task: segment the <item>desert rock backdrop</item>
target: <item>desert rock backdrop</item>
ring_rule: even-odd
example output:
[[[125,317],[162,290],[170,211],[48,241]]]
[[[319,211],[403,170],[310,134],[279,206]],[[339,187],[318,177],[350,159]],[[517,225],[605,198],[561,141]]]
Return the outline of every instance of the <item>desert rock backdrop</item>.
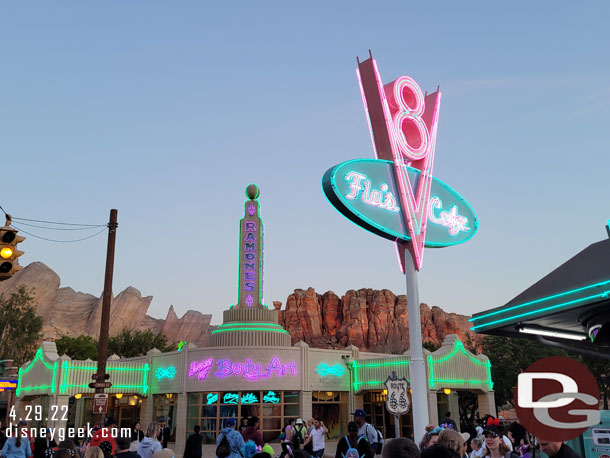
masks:
[[[290,332],[293,344],[301,340],[314,347],[325,348],[343,348],[354,344],[363,351],[373,351],[400,354],[409,348],[407,305],[406,295],[395,295],[392,291],[367,289],[349,290],[341,297],[330,291],[319,294],[312,288],[294,290],[287,298],[284,310],[280,301],[273,301],[273,307],[279,311],[281,324]],[[20,285],[33,289],[38,313],[44,319],[43,336],[44,340],[53,340],[65,335],[73,337],[85,334],[95,337],[99,335],[102,301],[100,297],[76,291],[69,287],[60,287],[60,277],[51,269],[39,261],[30,264],[10,279],[0,283],[0,294],[8,295]],[[198,346],[208,346],[210,333],[216,327],[211,325],[212,315],[189,309],[180,319],[171,304],[165,319],[153,318],[147,314],[153,296],[142,296],[139,290],[130,286],[112,299],[110,321],[110,336],[115,335],[125,328],[136,330],[150,329],[155,333],[163,333],[171,343],[185,340]],[[478,342],[481,337],[469,331],[468,316],[444,312],[440,307],[421,304],[421,314],[423,341],[439,345],[447,334],[457,334],[464,340],[469,335]]]

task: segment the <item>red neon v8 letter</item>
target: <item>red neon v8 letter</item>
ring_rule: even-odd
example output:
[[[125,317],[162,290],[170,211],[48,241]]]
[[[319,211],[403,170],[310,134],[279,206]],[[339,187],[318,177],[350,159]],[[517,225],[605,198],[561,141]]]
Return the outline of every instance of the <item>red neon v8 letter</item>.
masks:
[[[381,79],[375,61],[371,58],[359,64],[358,74],[374,146],[377,157],[393,161],[395,174],[400,192],[400,199],[410,238],[409,248],[414,258],[417,270],[422,266],[425,236],[435,150],[438,118],[440,109],[440,91],[424,96],[417,83],[411,78],[403,76],[381,88]],[[417,168],[422,172],[415,187],[407,174],[407,166]]]

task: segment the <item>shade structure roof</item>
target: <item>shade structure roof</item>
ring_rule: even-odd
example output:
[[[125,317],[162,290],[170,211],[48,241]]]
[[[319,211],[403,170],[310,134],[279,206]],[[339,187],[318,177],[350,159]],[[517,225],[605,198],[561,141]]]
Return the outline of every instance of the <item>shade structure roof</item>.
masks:
[[[586,320],[591,314],[610,309],[610,238],[592,244],[561,265],[504,305],[475,314],[471,317],[472,330],[480,333],[505,336],[535,337],[537,330],[539,335],[562,339],[571,334],[576,338],[580,336],[583,341],[587,336]],[[534,334],[525,334],[524,330]]]

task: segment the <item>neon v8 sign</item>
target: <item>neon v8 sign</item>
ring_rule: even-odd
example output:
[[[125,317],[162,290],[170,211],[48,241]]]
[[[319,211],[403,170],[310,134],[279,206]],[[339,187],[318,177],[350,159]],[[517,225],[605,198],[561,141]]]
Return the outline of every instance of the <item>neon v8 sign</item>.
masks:
[[[377,159],[348,161],[329,169],[323,177],[322,186],[325,194],[338,211],[362,227],[376,234],[398,242],[407,242],[417,269],[422,267],[424,246],[441,247],[462,243],[474,236],[478,229],[478,220],[474,211],[465,199],[443,182],[433,177],[433,169],[441,95],[439,91],[425,96],[415,81],[405,75],[383,86],[375,60],[371,58],[359,64],[357,72],[374,148]]]

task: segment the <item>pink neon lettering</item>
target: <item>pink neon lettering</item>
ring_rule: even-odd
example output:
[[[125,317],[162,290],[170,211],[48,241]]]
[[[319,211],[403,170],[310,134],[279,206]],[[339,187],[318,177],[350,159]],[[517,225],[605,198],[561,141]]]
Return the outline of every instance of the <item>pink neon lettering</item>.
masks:
[[[247,292],[251,292],[255,290],[255,286],[254,283],[250,282],[248,283],[244,283],[244,290]]]
[[[254,222],[245,222],[245,231],[248,232],[256,231],[256,223]]]
[[[248,212],[250,216],[253,216],[256,210],[255,206],[252,204],[251,203],[248,207]]]
[[[428,218],[430,222],[447,227],[450,235],[455,236],[461,231],[470,232],[470,228],[466,226],[468,222],[468,218],[458,215],[458,210],[457,206],[453,206],[449,211],[441,211],[438,217],[434,213],[434,209],[442,209],[442,201],[437,197],[435,197],[430,200],[430,206]]]
[[[275,372],[276,376],[281,377],[289,375],[294,376],[298,375],[298,365],[293,361],[289,363],[282,364],[278,356],[274,356],[265,368],[265,372],[262,371],[261,364],[254,364],[249,357],[244,363],[235,363],[226,359],[221,359],[217,361],[217,370],[213,375],[219,378],[224,378],[233,375],[240,375],[249,380],[257,381],[263,378],[269,378]]]
[[[358,198],[362,191],[361,201],[365,204],[373,206],[394,212],[400,211],[400,208],[396,205],[396,201],[392,193],[388,191],[388,185],[384,183],[381,184],[379,190],[371,189],[371,181],[365,175],[352,171],[343,178],[347,181],[351,181],[349,187],[351,192],[344,197],[353,201]],[[364,187],[361,185],[364,180]]]
[[[250,232],[246,235],[244,241],[252,241],[256,242],[256,237],[255,239],[254,233]]]
[[[255,243],[245,243],[245,251],[255,251]]]
[[[253,253],[245,253],[244,256],[245,260],[250,261],[252,261],[256,259],[256,255]]]
[[[189,379],[198,374],[198,379],[201,380],[206,379],[211,367],[213,363],[213,358],[209,358],[200,362],[194,361],[191,364],[189,370]]]

